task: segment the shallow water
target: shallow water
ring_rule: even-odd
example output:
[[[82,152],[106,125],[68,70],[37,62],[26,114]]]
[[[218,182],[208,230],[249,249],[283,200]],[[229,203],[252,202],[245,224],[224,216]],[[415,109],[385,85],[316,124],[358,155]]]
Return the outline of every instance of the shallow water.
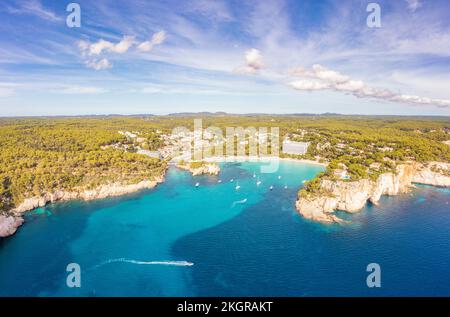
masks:
[[[297,192],[303,180],[314,177],[323,167],[282,161],[278,173],[260,174],[260,163],[254,162],[222,164],[221,176],[207,176],[193,177],[185,171],[170,169],[164,183],[154,189],[119,198],[101,200],[87,203],[78,201],[52,204],[28,214],[25,225],[12,237],[0,241],[0,295],[70,296],[74,295],[103,296],[165,296],[262,295],[266,296],[335,295],[450,295],[450,225],[449,190],[421,186],[409,194],[382,198],[380,206],[369,206],[356,215],[341,214],[352,223],[348,225],[324,225],[305,220],[295,211],[294,204]],[[372,262],[380,263],[382,287],[377,290],[366,287],[366,265]],[[66,265],[73,262],[81,266],[81,288],[67,288],[66,283]],[[257,178],[261,180],[261,186],[256,186]],[[242,188],[236,190],[237,181]]]

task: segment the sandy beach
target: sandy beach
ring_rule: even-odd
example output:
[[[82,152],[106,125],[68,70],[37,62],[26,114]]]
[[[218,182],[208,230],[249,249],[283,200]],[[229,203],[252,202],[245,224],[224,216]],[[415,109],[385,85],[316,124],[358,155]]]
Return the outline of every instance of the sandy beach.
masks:
[[[325,163],[321,163],[317,161],[304,159],[284,158],[269,156],[264,157],[254,156],[222,156],[220,157],[214,157],[204,158],[203,161],[208,162],[241,162],[250,161],[269,162],[275,160],[290,161],[299,163],[303,163],[323,166],[325,167],[328,165]]]

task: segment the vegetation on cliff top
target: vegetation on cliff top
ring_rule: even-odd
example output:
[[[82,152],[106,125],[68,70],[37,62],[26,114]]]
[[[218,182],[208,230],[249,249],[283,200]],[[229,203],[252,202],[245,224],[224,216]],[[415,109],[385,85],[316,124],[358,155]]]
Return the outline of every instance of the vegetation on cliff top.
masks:
[[[119,134],[118,130],[125,128],[145,130],[150,145],[158,142],[151,127],[128,120],[112,120],[85,118],[67,118],[63,119],[0,119],[0,211],[4,212],[17,206],[26,198],[42,195],[57,190],[77,190],[92,189],[101,185],[113,182],[119,182],[123,184],[130,184],[154,178],[161,175],[165,169],[165,162],[145,156],[115,148],[104,146],[112,144],[129,144],[131,149],[133,141]]]
[[[299,192],[300,197],[313,194],[322,195],[319,182],[324,179],[348,181],[354,181],[362,179],[369,179],[376,180],[381,173],[395,172],[397,164],[412,161],[422,162],[437,161],[450,162],[450,147],[442,142],[450,139],[450,122],[446,119],[413,119],[397,117],[379,118],[330,118],[315,121],[293,134],[293,140],[311,142],[306,158],[320,158],[329,162],[326,172],[319,175],[313,180],[305,184],[304,189]]]

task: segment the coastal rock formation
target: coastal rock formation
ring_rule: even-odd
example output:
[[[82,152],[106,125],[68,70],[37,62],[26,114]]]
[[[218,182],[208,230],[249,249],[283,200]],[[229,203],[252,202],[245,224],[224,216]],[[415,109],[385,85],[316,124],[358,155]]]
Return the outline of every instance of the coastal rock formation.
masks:
[[[48,203],[52,203],[58,201],[65,201],[77,199],[88,201],[96,199],[101,199],[111,197],[119,196],[145,189],[149,189],[153,188],[164,180],[163,176],[155,178],[155,180],[145,180],[135,184],[124,185],[119,183],[105,184],[95,189],[66,192],[66,191],[59,190],[52,193],[46,193],[45,195],[38,197],[26,198],[19,206],[9,211],[9,216],[4,216],[0,215],[0,237],[6,237],[14,234],[18,227],[23,224],[22,214],[27,211],[44,206]]]
[[[22,217],[13,215],[9,216],[0,215],[0,237],[4,237],[12,235],[16,232],[17,228],[22,225],[24,221]]]
[[[368,201],[377,204],[382,195],[395,195],[406,192],[411,188],[413,183],[418,183],[439,186],[450,186],[450,176],[448,173],[450,165],[445,163],[429,163],[425,165],[413,163],[397,165],[396,173],[389,173],[381,174],[376,181],[365,179],[354,181],[340,181],[322,180],[320,186],[324,194],[316,196],[312,195],[299,198],[296,203],[296,208],[305,218],[322,222],[343,222],[333,214],[335,210],[340,210],[352,213],[356,212],[362,209]]]
[[[206,163],[198,167],[194,165],[194,166],[187,164],[182,164],[178,165],[179,168],[190,171],[191,172],[193,176],[204,175],[202,174],[214,175],[218,175],[220,172],[220,168],[217,164],[211,163]]]
[[[417,183],[445,187],[450,187],[450,164],[446,163],[438,162],[431,162],[424,166],[423,166],[416,171],[413,176],[412,182]]]

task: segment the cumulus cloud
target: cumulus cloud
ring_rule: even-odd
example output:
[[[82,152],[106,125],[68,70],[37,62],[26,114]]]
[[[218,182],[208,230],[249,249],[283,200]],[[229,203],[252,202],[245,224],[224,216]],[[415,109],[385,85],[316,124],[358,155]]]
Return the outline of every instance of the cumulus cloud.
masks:
[[[151,51],[155,45],[159,45],[163,43],[166,37],[165,31],[160,31],[153,34],[152,38],[148,41],[145,41],[139,44],[136,40],[134,36],[124,36],[119,42],[115,43],[102,39],[101,39],[96,42],[92,43],[88,41],[82,40],[77,43],[79,49],[87,67],[97,70],[107,69],[112,67],[112,63],[106,58],[102,58],[101,56],[107,53],[112,54],[123,54],[128,52],[135,44],[140,51]]]
[[[254,74],[264,67],[263,58],[260,51],[257,49],[253,48],[248,50],[245,53],[245,65],[238,67],[235,71],[239,73],[246,74]]]
[[[130,47],[134,44],[134,36],[124,36],[122,40],[118,43],[113,46],[110,50],[110,51],[115,53],[122,54],[128,51]]]
[[[252,68],[256,70],[258,70],[263,67],[263,63],[262,56],[259,50],[253,48],[245,52],[245,58],[247,66]]]
[[[412,95],[408,95],[395,93],[388,89],[381,89],[368,86],[361,80],[355,80],[338,72],[326,68],[318,64],[314,64],[310,70],[306,70],[302,68],[295,69],[290,72],[292,76],[301,77],[301,79],[296,79],[289,82],[289,86],[295,89],[307,91],[328,90],[332,90],[351,94],[360,98],[372,98],[416,105],[432,105],[444,108],[450,108],[450,100],[444,99],[436,99]]]
[[[95,43],[90,43],[86,41],[79,41],[78,45],[84,55],[85,54],[92,56],[99,55],[103,53],[104,51],[114,53],[122,54],[128,51],[130,47],[134,44],[134,36],[124,36],[122,40],[115,44],[109,41],[101,39]]]
[[[112,63],[106,58],[100,58],[100,55],[106,52],[120,54],[126,53],[135,42],[135,36],[123,36],[122,40],[116,43],[112,43],[112,42],[101,39],[95,43],[91,43],[87,41],[78,41],[78,47],[81,51],[81,55],[86,58],[85,64],[89,68],[96,70],[102,70],[107,69],[112,67]]]
[[[114,46],[114,44],[108,41],[102,39],[97,42],[92,44],[84,44],[80,45],[80,47],[84,47],[87,49],[87,53],[90,55],[97,55],[101,54],[104,50],[109,50],[113,48]]]
[[[154,46],[162,44],[165,41],[166,37],[166,32],[162,30],[156,33],[154,33],[151,39],[143,42],[138,45],[138,49],[142,51],[147,52],[152,50]]]

